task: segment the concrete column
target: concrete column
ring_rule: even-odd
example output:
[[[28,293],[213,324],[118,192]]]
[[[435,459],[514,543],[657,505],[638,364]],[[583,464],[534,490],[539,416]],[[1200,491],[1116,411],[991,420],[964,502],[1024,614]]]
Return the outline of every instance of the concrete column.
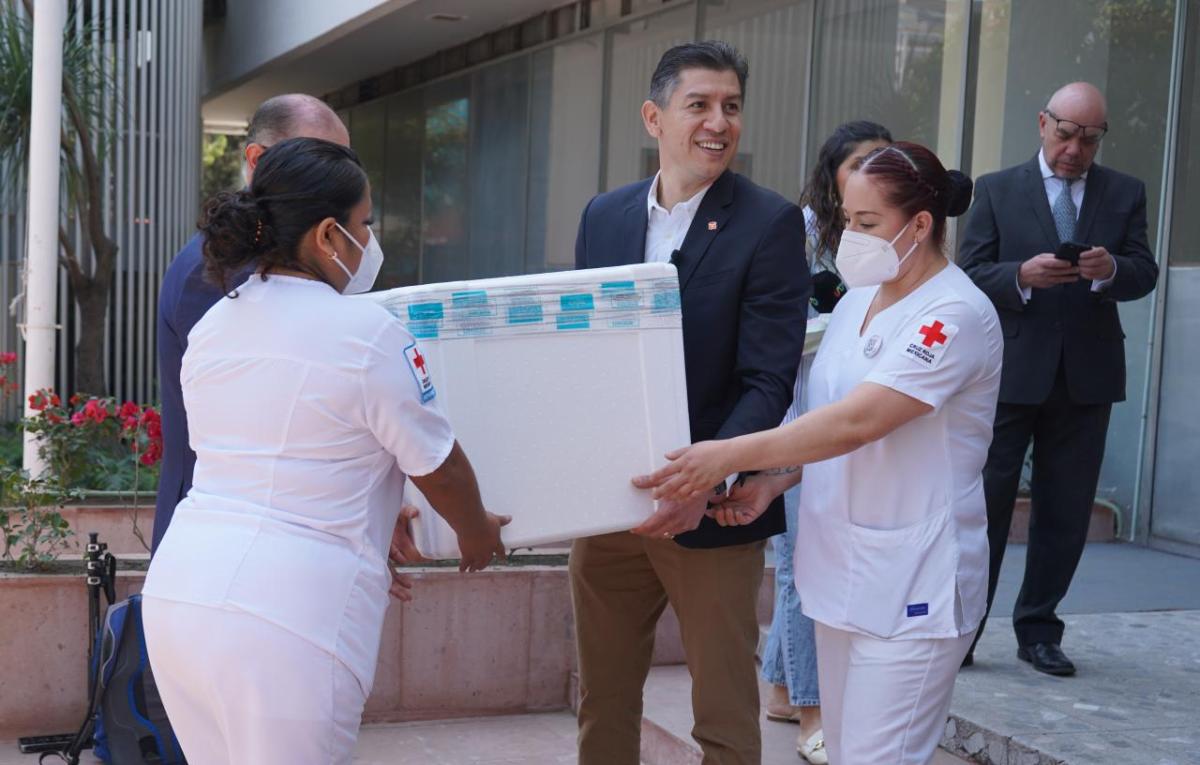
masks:
[[[59,243],[60,159],[63,32],[67,14],[67,0],[38,0],[33,24],[34,35],[33,44],[31,130],[29,155],[28,210],[25,295],[26,315],[23,330],[25,342],[25,379],[26,413],[31,414],[27,397],[37,390],[54,386],[57,329],[56,309]],[[34,476],[41,475],[45,468],[37,453],[37,442],[32,434],[25,433],[23,466]]]

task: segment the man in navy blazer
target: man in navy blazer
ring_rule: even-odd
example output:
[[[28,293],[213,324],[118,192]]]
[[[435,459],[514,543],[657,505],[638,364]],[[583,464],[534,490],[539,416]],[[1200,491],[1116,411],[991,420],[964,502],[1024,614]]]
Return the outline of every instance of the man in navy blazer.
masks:
[[[160,289],[157,325],[157,342],[163,437],[163,452],[152,539],[152,552],[156,549],[167,529],[176,506],[186,495],[191,487],[196,456],[189,446],[187,422],[180,382],[181,363],[191,328],[223,295],[220,289],[205,278],[202,252],[203,238],[197,233],[169,264]],[[269,99],[260,105],[250,121],[245,150],[245,178],[248,183],[259,158],[265,150],[276,142],[295,137],[314,137],[349,146],[349,135],[339,117],[319,99],[303,94],[286,94]],[[235,280],[240,283],[248,273]]]
[[[1107,128],[1105,99],[1099,90],[1085,82],[1060,87],[1038,116],[1042,148],[1030,161],[978,179],[975,200],[960,241],[959,264],[995,304],[1005,340],[1003,371],[993,437],[984,474],[991,555],[988,605],[995,593],[1024,462],[1032,439],[1032,511],[1024,579],[1013,614],[1019,658],[1043,673],[1071,675],[1076,669],[1060,648],[1065,625],[1054,612],[1067,591],[1083,550],[1102,462],[1112,403],[1125,400],[1126,372],[1124,337],[1116,302],[1140,299],[1155,287],[1159,270],[1147,240],[1146,191],[1141,180],[1093,163]],[[1083,247],[1076,264],[1055,256],[1061,244],[1074,241]]]
[[[642,115],[647,131],[659,141],[660,174],[594,198],[582,214],[575,251],[578,269],[646,262],[673,262],[678,268],[691,437],[696,441],[729,438],[778,426],[790,403],[804,342],[810,284],[804,249],[804,220],[798,206],[728,170],[737,151],[747,65],[741,55],[726,43],[704,42],[673,47],[659,62]],[[663,503],[652,518],[634,531],[576,540],[570,564],[580,668],[579,765],[635,765],[639,762],[642,689],[651,661],[655,623],[669,601],[679,618],[693,686],[694,734],[708,763],[758,764],[761,758],[758,692],[754,660],[758,636],[756,607],[764,566],[764,539],[786,530],[781,498],[750,526],[722,527],[706,514],[706,501],[685,504]]]

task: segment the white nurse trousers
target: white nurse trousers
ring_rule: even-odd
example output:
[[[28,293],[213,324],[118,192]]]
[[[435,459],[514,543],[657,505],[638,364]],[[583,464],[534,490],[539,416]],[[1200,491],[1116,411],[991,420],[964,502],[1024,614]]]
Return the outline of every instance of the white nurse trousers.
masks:
[[[958,638],[940,639],[887,640],[837,629],[815,622],[823,731],[831,765],[928,765],[944,733],[957,672],[975,633]]]
[[[143,597],[143,619],[149,659],[164,706],[189,765],[350,765],[366,696],[355,675],[335,657],[289,631],[248,613]]]

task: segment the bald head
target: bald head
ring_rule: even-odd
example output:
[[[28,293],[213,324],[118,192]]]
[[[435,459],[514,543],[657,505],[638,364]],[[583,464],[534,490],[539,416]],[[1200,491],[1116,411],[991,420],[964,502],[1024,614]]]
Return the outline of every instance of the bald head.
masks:
[[[1043,111],[1039,113],[1039,131],[1042,141],[1042,150],[1047,164],[1056,175],[1067,178],[1077,178],[1088,171],[1098,150],[1102,136],[1107,130],[1107,104],[1103,93],[1091,83],[1075,82],[1063,86],[1052,95]]]
[[[349,146],[349,134],[341,120],[329,106],[319,99],[301,92],[276,96],[266,100],[258,107],[249,123],[245,153],[245,176],[248,183],[259,158],[266,149],[282,140],[299,137],[323,139],[344,146]]]
[[[1107,121],[1107,104],[1103,93],[1095,86],[1086,82],[1074,82],[1059,88],[1050,98],[1046,107],[1064,119],[1072,119],[1080,124],[1099,125]],[[1067,115],[1074,114],[1078,119]]]

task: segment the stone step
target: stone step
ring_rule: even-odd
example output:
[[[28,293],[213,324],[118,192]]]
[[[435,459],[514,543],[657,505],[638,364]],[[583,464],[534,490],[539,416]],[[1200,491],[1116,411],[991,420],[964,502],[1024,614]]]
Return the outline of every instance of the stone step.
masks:
[[[657,666],[651,670],[644,693],[644,714],[642,726],[642,760],[645,765],[700,765],[702,758],[700,748],[690,735],[694,722],[691,706],[691,679],[686,666]],[[768,721],[764,715],[762,719],[762,765],[803,765],[805,761],[796,753],[796,741],[799,729],[795,724]],[[940,750],[934,760],[934,765],[966,765],[967,761]]]

